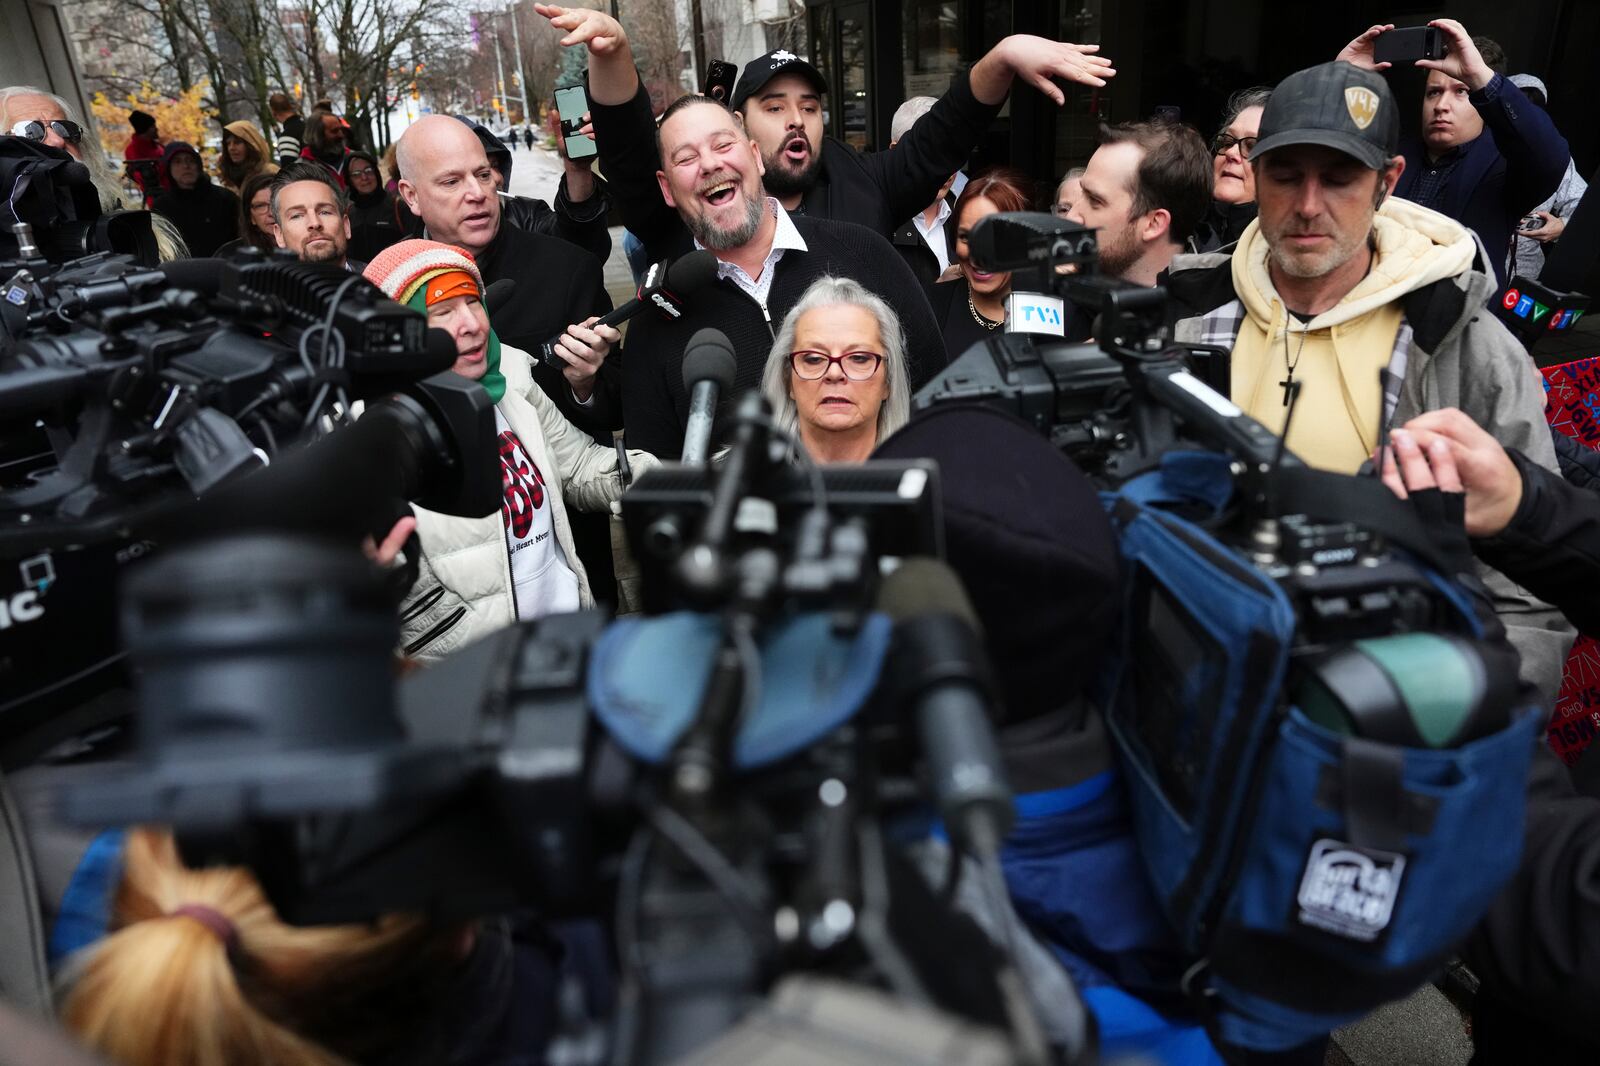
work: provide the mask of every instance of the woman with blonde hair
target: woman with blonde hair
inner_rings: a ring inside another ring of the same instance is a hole
[[[525,1036],[526,1024],[501,1025],[493,1006],[537,1013],[541,1006],[512,985],[511,947],[502,927],[434,926],[419,918],[390,914],[370,924],[300,928],[282,923],[251,872],[233,867],[190,869],[182,863],[171,835],[145,828],[127,833],[121,880],[111,904],[111,933],[70,959],[61,979],[67,990],[58,1010],[63,1024],[90,1047],[123,1066],[247,1066],[390,1062],[447,1063],[506,1053],[507,1028]]]
[[[858,462],[867,459],[877,444],[906,423],[910,410],[910,386],[906,367],[903,332],[896,312],[883,300],[852,279],[824,276],[812,283],[783,320],[763,373],[762,390],[775,411],[774,424],[796,436],[814,462]]]

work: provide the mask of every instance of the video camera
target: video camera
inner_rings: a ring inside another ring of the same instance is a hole
[[[214,493],[347,422],[366,404],[367,435],[387,432],[397,457],[379,468],[405,469],[404,487],[380,476],[398,495],[448,513],[486,513],[499,503],[499,485],[492,466],[462,458],[493,454],[493,420],[481,390],[449,373],[455,345],[363,279],[334,267],[248,252],[229,260],[190,260],[155,266],[152,248],[119,237],[150,232],[145,211],[102,217],[80,163],[30,142],[0,138],[0,173],[13,182],[15,257],[0,260],[0,687],[0,728],[11,742],[114,684],[117,649],[112,595],[121,566],[199,530],[171,518],[176,505]],[[331,531],[367,532],[344,508],[375,475],[355,469],[351,485],[315,491],[284,504]],[[235,515],[218,518],[222,525],[248,523],[251,501],[235,499]],[[51,234],[51,248],[40,249],[34,235]]]
[[[871,1014],[877,1047],[864,1061],[921,1061],[931,1031],[989,1048],[997,1062],[1046,1062],[1043,1039],[1015,979],[987,981],[981,958],[1010,973],[976,925],[949,907],[889,839],[889,824],[933,799],[956,840],[981,857],[980,876],[1004,899],[997,855],[1011,807],[984,711],[988,681],[970,621],[922,611],[930,586],[947,590],[946,613],[963,610],[964,596],[946,569],[915,554],[940,551],[937,469],[929,462],[871,463],[848,473],[793,469],[763,401],[752,394],[736,409],[732,446],[713,470],[670,464],[644,474],[624,498],[624,516],[659,613],[610,623],[598,610],[555,616],[503,630],[395,686],[390,662],[398,624],[361,559],[302,535],[221,535],[178,548],[134,571],[123,598],[122,627],[140,676],[138,753],[129,767],[66,795],[64,814],[78,824],[171,824],[189,857],[249,863],[282,916],[294,922],[354,921],[401,909],[454,918],[525,906],[549,917],[613,915],[625,982],[622,1014],[598,1041],[590,1030],[567,1034],[574,1061],[670,1062],[722,1062],[737,1038],[820,1053]],[[294,466],[344,465],[344,432],[230,488],[295,480]],[[1072,1060],[1089,1045],[1080,1003]],[[890,617],[908,594],[916,602],[902,626]],[[925,917],[941,918],[941,937],[926,937]]]
[[[1426,575],[1394,554],[1439,560],[1434,533],[1374,478],[1349,478],[1310,469],[1286,448],[1285,440],[1246,414],[1212,384],[1225,371],[1224,352],[1216,347],[1172,343],[1167,292],[1097,276],[1094,233],[1076,223],[1043,213],[1001,213],[982,218],[968,239],[974,262],[986,271],[1035,272],[1040,291],[1055,291],[1095,318],[1094,342],[1070,345],[1020,333],[991,334],[934,377],[912,400],[918,411],[937,404],[975,402],[1001,407],[1037,428],[1111,491],[1159,470],[1174,452],[1207,448],[1226,458],[1228,473],[1211,491],[1228,501],[1224,514],[1206,524],[1210,532],[1284,585],[1300,612],[1302,637],[1308,647],[1324,647],[1359,637],[1428,626],[1438,596]]]
[[[24,137],[0,136],[0,190],[7,191],[6,217],[0,225],[0,260],[15,258],[29,260],[41,257],[52,263],[63,263],[97,253],[127,255],[140,264],[152,267],[157,261],[157,247],[148,212],[135,210],[101,211],[99,194],[88,168],[67,152]]]

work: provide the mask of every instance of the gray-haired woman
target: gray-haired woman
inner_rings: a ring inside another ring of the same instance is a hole
[[[825,276],[814,281],[783,320],[765,369],[761,388],[775,412],[776,425],[795,434],[812,459],[822,464],[865,461],[879,442],[906,423],[910,410],[910,386],[906,369],[903,334],[897,315],[886,302],[851,279]]]

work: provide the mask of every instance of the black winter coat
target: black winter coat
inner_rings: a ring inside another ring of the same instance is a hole
[[[211,257],[221,245],[238,238],[240,207],[236,194],[210,182],[203,173],[194,189],[185,190],[175,186],[155,198],[151,209],[169,219],[178,229],[193,258]]]
[[[352,192],[349,214],[351,233],[348,253],[351,258],[366,261],[373,259],[379,252],[404,238],[396,213],[396,196],[381,187],[376,192],[364,196]]]

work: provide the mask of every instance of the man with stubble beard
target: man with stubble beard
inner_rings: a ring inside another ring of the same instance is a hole
[[[786,49],[773,52],[747,63],[735,87],[731,104],[757,148],[765,170],[764,187],[790,214],[857,223],[888,239],[903,221],[927,208],[953,173],[961,169],[1002,106],[1015,79],[1026,80],[1060,106],[1066,97],[1052,78],[1100,88],[1115,72],[1109,60],[1095,54],[1099,46],[1070,44],[1016,34],[999,42],[969,70],[955,74],[948,91],[892,149],[868,154],[824,135],[821,99],[828,89],[816,69]],[[589,95],[601,165],[628,229],[642,241],[651,262],[680,255],[692,247],[683,222],[658,194],[653,179],[656,166],[649,135],[651,112],[649,95],[631,67],[606,89],[591,83]],[[567,33],[561,44],[571,47],[583,10],[536,3],[535,10]],[[627,41],[621,26],[599,38],[603,48],[612,35]]]
[[[671,211],[688,247],[706,248],[717,259],[717,281],[695,292],[676,321],[647,313],[630,322],[622,399],[629,445],[670,459],[680,456],[689,400],[681,378],[686,342],[700,328],[715,327],[728,335],[736,358],[735,384],[724,399],[758,386],[780,321],[814,280],[822,276],[849,277],[886,300],[895,309],[905,330],[913,386],[943,363],[943,344],[931,311],[910,270],[885,239],[854,224],[791,214],[761,186],[764,166],[759,148],[724,104],[707,96],[680,97],[663,112],[651,145],[624,158],[648,167],[654,195]],[[570,12],[541,5],[537,9],[566,33],[565,46],[585,46],[590,54],[590,93],[599,139],[633,134],[626,102],[635,98],[637,75],[626,33],[617,21],[600,11],[575,9]],[[612,171],[610,181],[638,186],[645,175]],[[607,135],[606,118],[621,118],[622,127]],[[643,102],[644,137],[650,138],[648,101]]]

